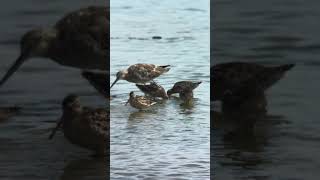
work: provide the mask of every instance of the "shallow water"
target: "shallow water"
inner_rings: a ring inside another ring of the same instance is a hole
[[[23,66],[0,90],[0,106],[18,106],[22,108],[21,112],[17,115],[5,121],[0,122],[0,179],[72,179],[105,179],[106,175],[106,168],[104,160],[94,159],[89,152],[72,145],[64,138],[60,131],[52,141],[47,140],[50,132],[50,128],[54,127],[57,120],[61,114],[61,101],[68,93],[75,93],[81,96],[83,104],[94,106],[103,106],[104,102],[102,97],[80,76],[79,70],[60,66],[48,60],[39,58],[28,60]],[[1,56],[0,69],[1,76],[5,73],[7,69],[17,57],[19,52],[18,42],[24,32],[33,28],[52,25],[66,13],[76,9],[90,5],[104,5],[107,3],[103,0],[39,1],[41,0],[25,1],[12,0],[2,4],[0,14],[1,21],[0,34],[0,52]]]
[[[209,1],[205,0],[193,2],[184,0],[174,1],[148,1],[144,0],[138,1],[117,1],[113,0],[111,6],[111,81],[115,80],[115,72],[136,63],[170,64],[172,66],[170,71],[156,79],[156,83],[162,84],[167,91],[178,80],[200,80],[204,82],[194,91],[195,100],[193,107],[185,108],[180,106],[180,101],[173,99],[158,104],[146,112],[140,112],[129,106],[125,106],[130,91],[135,91],[137,95],[141,94],[134,85],[125,81],[120,81],[111,89],[111,95],[116,97],[112,99],[110,108],[111,116],[111,179],[209,179],[210,156],[209,143],[210,132],[209,111],[210,104],[209,97]],[[153,39],[154,36],[160,36],[162,39]]]
[[[318,179],[319,173],[320,157],[318,151],[320,147],[319,142],[319,132],[320,126],[318,118],[319,83],[319,44],[320,40],[318,34],[320,27],[318,21],[319,13],[318,8],[320,4],[316,1],[265,1],[238,1],[216,0],[212,5],[213,16],[212,23],[212,55],[211,62],[215,64],[230,61],[245,61],[271,64],[296,63],[296,67],[291,70],[287,75],[267,92],[268,108],[267,119],[263,121],[264,125],[258,130],[259,135],[252,137],[248,137],[232,141],[224,139],[220,129],[213,130],[212,141],[212,159],[214,179],[307,179]],[[212,115],[214,122],[220,117]]]

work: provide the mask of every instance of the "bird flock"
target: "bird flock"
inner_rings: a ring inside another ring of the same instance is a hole
[[[146,96],[135,95],[132,90],[129,94],[129,98],[126,104],[130,104],[133,107],[140,110],[148,109],[157,103],[159,98],[162,100],[166,100],[170,98],[172,94],[179,93],[180,99],[184,102],[181,104],[192,104],[193,96],[193,90],[201,84],[201,81],[195,81],[197,82],[189,81],[180,81],[175,83],[173,87],[166,92],[164,88],[160,85],[154,81],[154,79],[167,72],[170,70],[170,65],[162,65],[158,66],[153,64],[145,64],[140,63],[129,66],[127,69],[118,71],[116,75],[116,79],[111,85],[110,89],[120,80],[125,80],[132,83],[135,83],[137,88],[141,90]]]
[[[109,8],[101,6],[90,6],[69,13],[61,19],[52,27],[34,29],[24,34],[20,42],[20,55],[0,81],[0,86],[3,86],[12,75],[20,68],[23,63],[32,58],[39,57],[52,60],[60,65],[77,68],[82,70],[82,76],[87,79],[90,83],[106,97],[106,90],[100,88],[107,82],[103,82],[109,75],[109,67],[107,59],[110,57],[110,45],[109,40],[110,36],[109,19],[110,21]],[[81,104],[78,96],[74,94],[70,94],[65,97],[62,103],[62,114],[57,123],[57,126],[52,131],[49,138],[52,139],[58,129],[62,128],[64,135],[71,143],[94,151],[99,156],[105,156],[108,154],[109,124],[110,120],[109,115],[109,111],[105,108],[96,108],[86,107]],[[17,109],[8,110],[4,109],[0,111],[0,117],[6,117]],[[103,71],[97,74],[96,70]]]
[[[0,81],[0,86],[3,86],[7,81],[20,67],[24,62],[34,57],[39,57],[51,59],[61,65],[82,69],[82,77],[86,78],[90,83],[94,87],[107,99],[111,99],[110,94],[111,88],[120,80],[125,80],[131,83],[135,83],[137,88],[141,90],[145,96],[135,95],[133,91],[129,92],[128,104],[137,109],[142,110],[147,109],[155,105],[159,100],[167,100],[174,94],[179,94],[179,98],[184,102],[181,104],[191,104],[193,99],[193,90],[201,84],[201,81],[184,81],[176,82],[171,89],[167,91],[160,85],[153,80],[157,78],[170,70],[170,65],[138,64],[131,65],[127,69],[121,70],[117,73],[115,80],[108,89],[109,69],[107,60],[110,58],[110,44],[108,40],[110,36],[109,22],[110,18],[108,7],[102,7],[90,6],[92,7],[83,8],[68,14],[60,20],[51,28],[35,29],[28,32],[21,38],[20,45],[21,50],[20,55]],[[294,64],[289,64],[273,67],[267,67],[252,63],[238,62],[216,64],[211,69],[211,101],[222,101],[225,109],[235,110],[242,104],[252,97],[259,96],[264,96],[266,90],[282,78],[287,71],[294,67]],[[62,114],[58,121],[49,138],[52,139],[58,129],[62,128],[65,137],[72,143],[91,150],[95,151],[97,155],[105,156],[108,153],[110,113],[107,108],[96,108],[86,107],[82,105],[78,96],[74,94],[66,96],[62,103]],[[0,120],[5,119],[18,110],[18,108],[0,108]],[[99,70],[102,72],[97,72],[92,70]]]

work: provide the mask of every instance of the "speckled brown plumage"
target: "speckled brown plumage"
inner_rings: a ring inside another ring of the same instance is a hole
[[[176,82],[172,88],[167,91],[168,96],[170,97],[172,94],[179,93],[179,95],[180,99],[184,102],[180,105],[188,105],[188,106],[193,104],[193,90],[199,86],[202,82],[200,81],[178,81],[180,82]]]
[[[63,102],[63,114],[56,128],[53,132],[50,138],[52,138],[56,129],[62,124],[63,128],[64,136],[72,143],[85,148],[95,151],[97,155],[102,156],[106,155],[107,151],[107,146],[109,142],[109,124],[110,120],[109,111],[105,109],[99,108],[94,108],[84,107],[81,105],[78,97],[74,95],[68,95]]]
[[[170,70],[169,65],[159,66],[157,66],[153,64],[133,64],[135,65],[131,65],[128,69],[124,70],[118,72],[116,76],[116,80],[113,82],[110,88],[119,80],[126,80],[126,81],[138,84],[144,84],[153,80],[153,79],[158,77],[164,73],[169,71]]]
[[[151,99],[148,98],[143,96],[134,95],[134,92],[130,92],[129,97],[129,99],[127,103],[128,103],[133,107],[140,110],[147,109],[156,104],[156,102],[151,100]]]
[[[168,99],[168,96],[164,88],[161,86],[153,82],[149,83],[151,84],[142,85],[140,84],[136,84],[136,85],[141,91],[147,95],[148,95],[154,98],[159,97],[164,99]]]
[[[279,66],[267,67],[257,64],[253,63],[237,62],[232,62],[230,63],[225,63],[216,65],[211,68],[211,100],[215,101],[218,100],[226,101],[239,102],[244,100],[250,96],[262,95],[267,88],[271,87],[275,83],[282,78],[287,71],[294,67],[294,64],[288,64]]]
[[[110,56],[109,51],[110,50],[109,43],[110,32],[109,23],[109,11],[107,7],[98,7],[90,6],[92,7],[83,8],[68,14],[56,23],[53,27],[36,29],[29,31],[21,38],[20,45],[21,50],[20,55],[14,64],[10,68],[0,82],[0,85],[4,84],[10,77],[13,73],[17,71],[22,64],[28,59],[35,57],[40,57],[49,58],[59,64],[83,69],[94,69],[109,70],[108,60]]]
[[[109,14],[109,9],[105,7],[93,6],[77,10],[68,14],[57,23],[54,28],[58,30],[56,41],[54,41],[53,46],[50,50],[50,57],[60,64],[69,66],[78,67],[82,69],[94,69],[109,70],[108,62],[105,60],[110,58],[110,47],[109,38],[110,33],[109,22],[110,19]]]
[[[201,81],[178,81],[180,82],[176,82],[172,88],[167,91],[168,96],[170,96],[172,94],[184,92],[188,92],[192,91],[191,92],[201,84]]]

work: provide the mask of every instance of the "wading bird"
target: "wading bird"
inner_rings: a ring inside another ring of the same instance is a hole
[[[110,119],[109,112],[105,109],[95,109],[87,107],[83,107],[80,102],[78,97],[75,95],[69,95],[64,98],[62,105],[63,109],[63,113],[61,119],[58,121],[57,126],[52,132],[49,139],[52,139],[55,134],[57,130],[62,124],[64,135],[71,143],[79,146],[95,151],[97,156],[105,156],[107,152],[107,148],[109,144],[109,125]]]
[[[129,97],[129,99],[127,103],[125,104],[129,104],[128,103],[133,107],[140,110],[147,109],[152,106],[156,104],[156,102],[155,102],[150,99],[143,96],[134,95],[134,92],[130,92]]]
[[[92,69],[109,70],[108,59],[110,57],[109,50],[110,49],[109,42],[109,37],[110,33],[109,26],[109,11],[107,7],[95,7],[91,6],[91,7],[84,8],[70,13],[57,22],[53,27],[47,28],[35,29],[28,32],[21,38],[20,45],[20,55],[13,65],[9,69],[0,82],[0,86],[4,84],[10,77],[13,73],[17,71],[20,66],[27,60],[34,57],[42,57],[51,59],[61,65],[84,69]]]
[[[138,84],[144,84],[148,82],[153,81],[153,79],[158,77],[164,73],[169,71],[170,69],[171,68],[167,68],[171,65],[157,66],[153,64],[133,64],[135,65],[131,65],[128,69],[119,71],[116,75],[116,79],[115,80],[112,84],[110,88],[110,89],[115,85],[118,80],[126,80],[126,81]]]
[[[225,63],[214,65],[211,69],[211,81],[212,85],[211,90],[211,101],[223,101],[223,103],[234,104],[238,104],[242,102],[250,97],[259,96],[264,96],[264,92],[283,77],[287,71],[294,67],[294,64],[287,64],[278,66],[268,67],[253,63],[239,62],[233,62],[229,63]]]

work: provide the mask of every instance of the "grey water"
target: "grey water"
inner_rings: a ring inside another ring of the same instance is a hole
[[[176,1],[166,0],[162,1],[148,0],[131,1],[127,0],[119,1],[114,0],[110,2],[111,16],[111,40],[110,81],[114,81],[116,72],[136,63],[168,64],[172,66],[170,71],[154,80],[167,90],[172,87],[175,82],[183,80],[203,81],[194,92],[194,101],[193,106],[187,107],[180,106],[180,101],[174,98],[156,105],[147,111],[141,112],[125,104],[129,97],[129,92],[133,91],[137,94],[142,95],[134,84],[123,81],[119,81],[110,91],[112,98],[110,104],[111,121],[110,150],[110,175],[112,179],[209,179],[210,169],[210,80],[210,64],[209,43],[210,39],[209,8],[209,1],[205,0],[195,1],[180,0]]]
[[[275,0],[267,1],[254,1],[246,0],[242,1],[216,0],[212,2],[211,37],[211,64],[234,61],[242,61],[259,63],[269,65],[275,65],[289,63],[296,63],[295,67],[287,73],[285,77],[267,91],[268,109],[267,118],[263,121],[264,125],[258,129],[259,135],[233,141],[226,139],[219,128],[213,130],[211,147],[212,153],[213,179],[226,179],[230,180],[249,179],[270,180],[278,179],[285,180],[294,179],[315,180],[320,176],[319,133],[320,128],[318,103],[320,99],[319,92],[320,88],[319,83],[320,58],[319,49],[320,39],[318,34],[320,30],[319,19],[319,1],[313,0],[309,1],[289,0],[279,1]],[[212,115],[212,124],[220,117]]]
[[[60,131],[52,141],[47,140],[51,130],[55,125],[57,120],[61,115],[61,103],[63,99],[67,94],[72,93],[79,95],[83,104],[95,107],[104,106],[105,101],[81,76],[79,70],[62,66],[43,58],[31,59],[24,64],[16,74],[5,84],[0,88],[0,107],[16,106],[21,107],[21,112],[9,119],[0,122],[0,179],[28,179],[32,180],[41,179],[103,179],[107,176],[105,161],[100,159],[95,159],[88,151],[72,145],[64,138]],[[34,28],[51,26],[68,12],[91,5],[106,5],[106,0],[74,0],[66,1],[60,0],[54,1],[44,0],[31,0],[25,1],[13,0],[4,2],[1,4],[0,19],[0,76],[3,76],[9,67],[19,55],[19,42],[21,37],[25,32]]]

